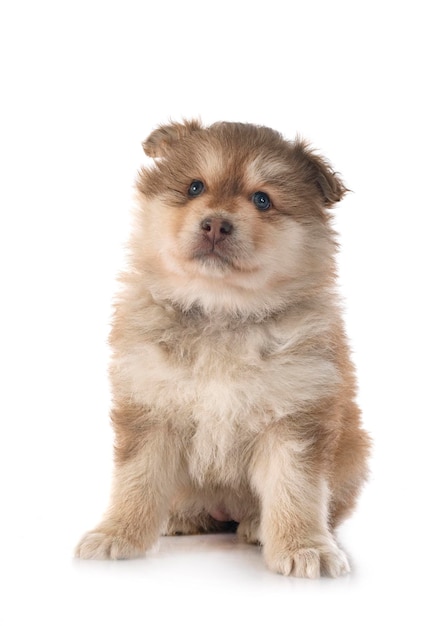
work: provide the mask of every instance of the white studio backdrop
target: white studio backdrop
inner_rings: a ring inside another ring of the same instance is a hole
[[[439,20],[435,1],[239,2],[58,2],[4,1],[0,6],[1,97],[0,102],[1,439],[0,444],[4,594],[0,607],[0,619],[6,626],[29,623],[63,624],[152,623],[229,623],[278,621],[341,624],[395,623],[407,617],[425,624],[440,623],[435,584],[440,553],[436,540],[440,523],[437,503],[440,469],[438,446],[440,353],[439,254],[440,169]],[[156,124],[197,116],[207,123],[223,119],[272,125],[288,138],[301,134],[330,159],[352,191],[335,210],[335,225],[340,234],[340,280],[347,326],[359,375],[360,400],[365,425],[375,440],[371,479],[355,515],[342,527],[340,536],[353,561],[354,574],[339,581],[297,581],[267,573],[256,549],[236,545],[230,537],[166,540],[144,561],[108,564],[74,563],[71,553],[80,535],[97,522],[107,502],[111,471],[112,435],[108,421],[107,336],[116,276],[123,263],[135,174],[145,159],[140,144]]]

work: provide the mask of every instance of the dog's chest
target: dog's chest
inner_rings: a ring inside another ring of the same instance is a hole
[[[336,381],[336,370],[329,361],[315,353],[306,353],[300,347],[306,331],[309,335],[313,328],[293,325],[282,331],[256,325],[232,330],[209,331],[177,328],[155,337],[155,341],[138,342],[116,359],[114,371],[119,385],[138,403],[147,405],[150,409],[182,422],[189,420],[202,425],[206,423],[213,430],[216,424],[226,429],[237,423],[244,429],[258,430],[264,422],[291,414],[296,408],[323,396]]]
[[[294,327],[282,332],[256,326],[235,331],[213,332],[168,332],[153,341],[139,342],[117,358],[114,367],[115,382],[137,403],[144,404],[155,417],[169,421],[182,430],[187,441],[190,473],[198,480],[204,480],[212,472],[233,479],[242,471],[246,453],[252,446],[253,439],[272,421],[291,415],[330,391],[339,379],[334,366],[323,357],[306,353],[301,348],[305,327]],[[310,326],[306,331],[313,332]]]
[[[175,333],[162,341],[139,343],[117,359],[117,369],[135,400],[168,412],[172,410],[178,412],[183,419],[190,414],[195,421],[211,420],[225,421],[247,411],[261,402],[264,395],[262,387],[267,383],[271,389],[271,378],[274,374],[263,356],[265,342],[258,332],[233,332],[201,333]]]

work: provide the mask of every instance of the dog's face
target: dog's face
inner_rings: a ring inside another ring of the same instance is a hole
[[[141,211],[135,246],[140,269],[154,266],[157,289],[185,308],[197,304],[205,308],[255,309],[259,302],[268,310],[283,292],[291,293],[294,287],[326,271],[333,249],[327,215],[327,208],[341,198],[346,189],[325,161],[310,151],[302,141],[288,142],[271,129],[245,124],[219,123],[205,129],[195,122],[161,127],[153,132],[144,144],[145,152],[156,160],[153,167],[142,171],[138,185],[141,198]]]

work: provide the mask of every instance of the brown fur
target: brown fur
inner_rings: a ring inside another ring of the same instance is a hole
[[[165,532],[170,534],[208,532],[236,528],[241,540],[262,544],[265,561],[276,572],[314,578],[321,573],[337,576],[350,570],[346,558],[335,542],[334,527],[353,510],[365,473],[370,440],[360,426],[360,416],[355,400],[355,381],[335,289],[335,239],[327,210],[344,195],[346,188],[325,159],[313,152],[303,140],[288,142],[272,129],[244,124],[218,123],[206,128],[194,121],[157,128],[144,143],[145,152],[156,161],[141,172],[138,180],[139,204],[130,246],[130,268],[122,277],[123,287],[115,311],[111,342],[114,353],[111,368],[114,403],[111,415],[115,431],[115,474],[112,501],[102,523],[80,541],[76,554],[82,558],[127,558],[142,554]],[[268,210],[259,210],[252,201],[255,192],[267,193],[272,203]],[[201,195],[189,196],[189,187],[194,180],[205,183]]]

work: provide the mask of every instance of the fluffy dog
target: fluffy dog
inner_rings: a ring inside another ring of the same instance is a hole
[[[341,199],[347,189],[331,167],[302,140],[290,142],[269,128],[237,123],[217,123],[206,128],[194,121],[158,127],[145,141],[144,150],[153,160],[151,166],[141,170],[137,185],[139,203],[130,244],[129,270],[121,277],[123,286],[116,306],[111,337],[113,356],[110,372],[113,391],[112,419],[115,432],[115,475],[110,506],[98,528],[82,537],[76,556],[87,559],[122,559],[141,556],[162,534],[212,532],[230,528],[234,521],[240,539],[261,545],[264,558],[271,571],[303,577],[336,576],[349,572],[349,562],[333,536],[336,525],[351,512],[366,474],[369,439],[361,427],[359,410],[355,402],[355,380],[335,289],[335,235],[330,224],[329,208]]]

